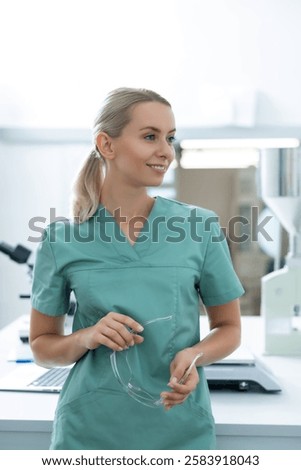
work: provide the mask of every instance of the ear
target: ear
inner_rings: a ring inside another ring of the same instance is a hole
[[[112,159],[114,156],[113,144],[112,139],[108,134],[104,132],[101,132],[97,135],[96,140],[96,145],[100,153],[104,158],[108,159]]]

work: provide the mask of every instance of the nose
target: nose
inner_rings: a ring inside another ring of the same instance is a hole
[[[163,138],[161,142],[160,140],[160,146],[158,147],[157,154],[158,157],[168,160],[170,163],[175,157],[175,150],[173,145],[164,139]]]

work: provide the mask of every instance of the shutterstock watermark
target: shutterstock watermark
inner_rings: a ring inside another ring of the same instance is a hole
[[[164,215],[155,217],[151,220],[143,217],[133,217],[129,219],[121,214],[120,208],[116,210],[113,215],[109,215],[105,209],[101,209],[93,219],[84,226],[64,217],[56,216],[56,208],[50,208],[50,218],[48,222],[46,217],[37,216],[30,219],[28,225],[31,234],[28,238],[28,242],[39,243],[45,238],[45,229],[49,223],[49,242],[56,242],[57,233],[54,222],[60,222],[63,226],[63,242],[68,243],[75,241],[82,243],[87,243],[99,240],[105,243],[111,243],[115,241],[121,243],[126,243],[127,239],[120,228],[120,224],[127,224],[128,232],[132,237],[134,243],[142,243],[149,240],[155,244],[162,240],[162,233],[164,233],[164,241],[171,243],[180,243],[189,237],[193,242],[203,242],[206,234],[211,233],[211,242],[220,242],[225,239],[233,243],[257,242],[260,235],[267,241],[273,241],[266,228],[273,216],[267,216],[259,222],[259,210],[258,206],[251,206],[249,217],[238,215],[231,217],[226,227],[222,227],[218,224],[219,218],[214,215],[207,217],[200,216],[198,209],[191,209],[189,217]],[[164,232],[159,230],[162,223],[165,227]]]

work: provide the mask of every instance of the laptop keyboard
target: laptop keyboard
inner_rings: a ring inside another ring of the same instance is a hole
[[[70,368],[65,368],[61,367],[63,368],[55,368],[51,369],[29,384],[30,386],[45,387],[58,387],[63,385],[70,371]]]

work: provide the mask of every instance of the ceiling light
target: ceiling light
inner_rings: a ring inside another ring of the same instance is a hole
[[[230,168],[247,168],[251,166],[257,166],[259,158],[259,151],[255,149],[207,149],[203,150],[183,150],[180,161],[181,168],[186,169],[204,168],[210,169],[217,168],[221,169]]]
[[[275,148],[295,148],[300,145],[300,141],[296,138],[245,138],[240,138],[238,139],[183,139],[180,143],[181,148],[186,150],[207,149],[252,149]]]

